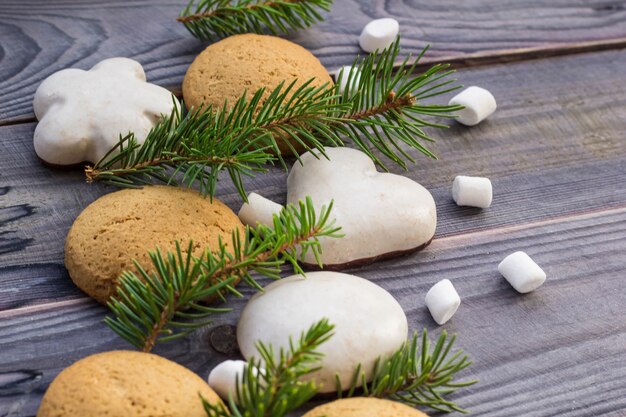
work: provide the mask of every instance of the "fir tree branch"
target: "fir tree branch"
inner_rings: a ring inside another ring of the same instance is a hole
[[[423,100],[457,89],[447,65],[439,64],[416,76],[411,75],[424,52],[410,65],[410,55],[398,66],[393,65],[399,53],[399,37],[391,48],[356,60],[353,66],[361,73],[358,83],[351,70],[348,75],[348,87],[342,94],[337,86],[312,87],[311,80],[296,89],[295,82],[286,86],[282,83],[263,100],[265,89],[255,92],[249,100],[245,94],[231,108],[227,103],[215,112],[210,109],[193,111],[182,118],[177,109],[150,132],[142,145],[138,145],[132,134],[122,138],[116,147],[105,158],[86,170],[88,181],[103,181],[120,186],[136,186],[156,180],[174,183],[178,174],[182,174],[182,182],[189,187],[197,183],[202,192],[211,196],[215,193],[219,172],[226,170],[244,199],[243,177],[266,171],[266,166],[277,161],[286,166],[279,153],[276,138],[286,139],[294,155],[299,156],[292,144],[299,144],[306,150],[315,150],[323,155],[325,146],[344,146],[350,141],[386,170],[385,163],[377,156],[378,152],[406,169],[407,161],[415,162],[405,147],[416,149],[428,156],[435,157],[422,143],[434,140],[425,132],[424,127],[443,128],[447,126],[432,122],[431,117],[453,117],[460,106],[428,104]]]
[[[439,411],[448,412],[453,411],[468,412],[445,398],[459,388],[476,384],[477,380],[458,382],[454,381],[456,374],[471,365],[471,361],[461,350],[451,353],[456,336],[448,337],[444,330],[432,349],[425,329],[420,340],[416,332],[412,339],[405,344],[388,359],[384,361],[378,360],[375,365],[372,374],[371,382],[367,382],[366,375],[359,365],[356,370],[349,387],[342,387],[337,378],[337,392],[339,398],[346,397],[361,396],[383,398],[403,402],[412,406],[426,406]],[[357,388],[360,382],[361,387]]]
[[[183,116],[177,106],[169,117],[158,123],[149,133],[142,144],[138,143],[133,133],[121,138],[117,145],[92,167],[88,165],[85,170],[88,182],[100,181],[123,187],[137,187],[156,180],[176,185],[178,176],[182,176],[181,182],[189,187],[197,183],[203,194],[213,196],[216,190],[219,173],[226,170],[243,199],[247,198],[242,179],[267,170],[267,165],[279,161],[284,164],[281,158],[275,136],[290,138],[301,145],[306,151],[314,149],[323,154],[325,145],[342,146],[341,140],[324,126],[340,121],[333,114],[347,110],[347,105],[339,102],[333,88],[326,86],[311,86],[312,79],[297,88],[295,79],[290,85],[281,84],[264,99],[264,88],[257,91],[249,98],[245,93],[232,107],[227,103],[215,111],[211,108],[194,110]],[[310,128],[319,125],[320,139],[311,133]]]
[[[383,398],[403,402],[413,406],[425,406],[444,412],[454,411],[467,412],[443,397],[459,388],[471,385],[478,381],[453,382],[456,374],[469,366],[472,362],[460,351],[452,352],[455,336],[448,338],[445,330],[431,349],[425,330],[421,339],[416,335],[385,361],[378,360],[373,369],[371,382],[367,382],[366,375],[360,366],[356,368],[350,385],[345,391],[337,377],[338,398],[361,396]],[[318,370],[321,355],[315,352],[319,345],[331,337],[332,327],[323,319],[301,336],[297,346],[290,340],[290,352],[280,351],[277,357],[271,346],[267,347],[261,343],[256,345],[261,357],[257,360],[251,358],[243,375],[236,380],[236,393],[229,396],[228,405],[204,403],[208,417],[282,417],[315,396],[317,391],[314,381],[302,381],[302,377]],[[359,381],[362,386],[357,388]]]
[[[195,258],[192,254],[192,241],[184,254],[177,242],[176,251],[163,256],[158,249],[150,254],[153,272],[149,273],[135,261],[136,272],[123,272],[116,293],[108,305],[114,317],[105,317],[105,322],[119,335],[137,348],[147,352],[151,351],[156,343],[177,339],[207,324],[209,315],[225,312],[229,309],[210,307],[202,304],[209,297],[224,297],[228,294],[240,295],[233,286],[240,280],[257,289],[262,288],[252,276],[252,272],[275,279],[279,278],[280,266],[286,263],[292,264],[296,273],[303,273],[298,264],[298,250],[302,255],[311,250],[319,261],[319,236],[340,237],[333,221],[329,219],[332,203],[317,214],[311,201],[309,197],[305,202],[300,202],[298,206],[289,205],[279,215],[275,215],[273,229],[263,224],[254,229],[246,228],[243,238],[240,233],[234,232],[229,247],[220,241],[218,248],[207,248],[201,257]]]
[[[292,30],[303,29],[323,20],[320,11],[329,11],[333,0],[201,0],[194,6],[195,0],[191,0],[186,8],[182,10],[177,20],[185,25],[192,35],[203,40],[210,40],[242,33],[264,33],[268,31],[274,34],[286,33]]]
[[[373,148],[406,170],[407,166],[406,161],[415,162],[412,156],[402,148],[402,143],[432,158],[436,158],[421,141],[435,142],[425,131],[423,127],[446,128],[447,126],[427,120],[432,117],[443,118],[451,118],[462,106],[427,104],[424,100],[453,91],[462,86],[454,85],[456,80],[449,77],[455,72],[449,69],[449,64],[436,64],[423,73],[413,76],[416,67],[428,48],[427,46],[414,60],[410,54],[401,63],[396,64],[400,50],[400,38],[398,37],[393,45],[383,51],[370,54],[361,59],[357,58],[352,66],[353,70],[342,72],[338,75],[336,90],[338,94],[342,78],[346,78],[347,87],[341,95],[340,101],[351,107],[338,116],[345,122],[334,127],[336,134],[351,141],[361,150],[369,155],[379,166],[386,169],[382,160],[375,155]]]
[[[286,350],[281,348],[277,355],[272,346],[267,346],[260,342],[256,345],[260,358],[256,361],[253,357],[249,361],[241,382],[237,381],[235,397],[229,396],[228,408],[223,404],[211,404],[203,400],[208,417],[282,417],[311,399],[319,391],[314,381],[302,381],[301,378],[319,369],[319,363],[323,355],[316,350],[332,336],[333,327],[326,319],[322,319],[302,333],[297,344],[290,339],[290,348]]]

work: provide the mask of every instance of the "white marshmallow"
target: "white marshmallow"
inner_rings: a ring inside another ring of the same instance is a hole
[[[520,293],[527,293],[536,289],[544,283],[546,279],[546,273],[524,252],[518,251],[507,256],[498,266],[498,270],[511,285]]]
[[[237,381],[241,387],[244,373],[247,372],[247,362],[240,360],[226,360],[215,367],[210,373],[208,379],[209,386],[224,400],[228,400],[230,394],[235,401],[237,398],[237,391],[236,393]],[[255,376],[260,369],[262,373],[264,371],[259,368],[253,368],[252,371]]]
[[[256,227],[258,223],[273,227],[273,214],[279,214],[284,207],[283,206],[255,193],[250,193],[248,196],[248,202],[243,204],[238,213],[239,218],[243,223],[252,227]]]
[[[425,302],[434,320],[440,325],[442,325],[448,321],[456,312],[460,304],[461,300],[451,281],[445,279],[440,281],[431,288],[426,295]]]
[[[490,179],[483,177],[473,177],[460,175],[455,177],[452,188],[452,196],[457,205],[462,206],[469,206],[483,208],[487,208],[491,205],[492,199],[492,185]]]
[[[464,90],[449,101],[449,105],[461,105],[465,107],[463,110],[459,111],[456,120],[461,123],[468,126],[474,126],[494,113],[497,107],[495,98],[488,90],[475,86],[471,86]]]
[[[399,33],[399,25],[398,21],[392,18],[382,18],[380,19],[372,20],[364,27],[359,38],[360,47],[366,52],[370,53],[376,50],[380,51],[392,45]]]
[[[350,90],[353,91],[359,83],[361,75],[360,71],[356,68],[349,66],[345,66],[337,71],[336,80],[340,79],[339,84],[339,89],[342,94],[348,86],[348,82],[350,77]]]

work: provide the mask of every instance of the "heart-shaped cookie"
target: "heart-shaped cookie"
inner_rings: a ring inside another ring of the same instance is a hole
[[[374,163],[365,153],[349,148],[327,148],[328,159],[307,152],[301,158],[302,164],[296,163],[288,176],[288,203],[295,203],[310,196],[318,209],[334,200],[332,214],[345,237],[339,239],[321,238],[322,251],[321,259],[325,269],[337,270],[369,263],[384,258],[389,258],[421,249],[431,242],[436,226],[436,207],[432,195],[423,186],[408,178],[393,174],[377,172]],[[317,265],[312,253],[307,253],[303,262],[309,266]]]

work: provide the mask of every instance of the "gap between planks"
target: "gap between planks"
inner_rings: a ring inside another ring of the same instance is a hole
[[[608,216],[617,214],[626,213],[626,204],[610,208],[594,209],[587,212],[557,216],[549,219],[512,226],[508,226],[448,236],[435,239],[429,247],[439,249],[446,249],[465,244],[460,242],[467,240],[472,240],[481,236],[493,236],[502,235],[559,223],[581,221],[599,217]],[[86,296],[80,298],[27,306],[3,311],[0,311],[0,319],[20,316],[43,311],[53,310],[62,307],[76,306],[84,304],[91,304],[95,303],[91,298]]]
[[[463,55],[453,55],[434,58],[424,58],[415,66],[415,72],[423,70],[435,64],[447,63],[456,69],[470,67],[476,67],[494,64],[506,64],[537,59],[541,59],[580,54],[622,49],[626,48],[626,37],[608,40],[582,42],[571,45],[562,45],[558,44],[545,46],[483,52]],[[0,127],[21,124],[38,122],[33,112],[25,115],[0,121]],[[182,87],[178,85],[162,86],[169,90],[178,98],[182,98]],[[341,68],[329,70],[329,74],[335,78]],[[397,63],[396,68],[401,64]]]

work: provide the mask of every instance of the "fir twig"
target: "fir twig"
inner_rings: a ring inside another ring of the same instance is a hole
[[[190,242],[185,254],[177,242],[176,251],[163,256],[158,249],[150,254],[153,272],[149,273],[135,261],[137,272],[122,273],[116,294],[108,304],[114,316],[105,318],[106,323],[119,335],[137,348],[149,352],[157,342],[177,339],[206,324],[209,316],[230,310],[206,306],[201,303],[209,297],[223,297],[229,293],[240,295],[233,286],[239,279],[260,290],[260,286],[252,276],[252,272],[275,279],[279,278],[280,266],[287,262],[292,264],[296,273],[303,273],[298,264],[298,250],[302,256],[310,249],[319,260],[319,236],[339,237],[339,228],[334,226],[334,220],[329,219],[332,203],[317,214],[311,201],[309,197],[305,202],[300,202],[298,206],[289,205],[278,215],[274,215],[273,229],[263,224],[256,228],[246,228],[244,236],[234,231],[229,247],[220,241],[219,248],[207,248],[202,257],[196,258],[190,254],[194,243]]]
[[[182,10],[177,20],[185,25],[192,35],[203,40],[209,40],[242,33],[264,33],[268,31],[274,34],[286,33],[293,30],[303,29],[323,20],[321,11],[329,11],[333,0],[201,0],[194,6],[195,0],[191,0],[186,8]]]
[[[99,180],[122,186],[136,186],[156,180],[173,183],[180,172],[185,185],[199,184],[202,193],[214,195],[219,173],[226,169],[244,200],[243,178],[266,170],[266,165],[279,161],[285,165],[278,152],[277,137],[287,139],[293,154],[299,156],[291,143],[298,143],[306,150],[314,150],[323,155],[325,146],[345,146],[348,141],[370,156],[379,166],[386,168],[383,161],[377,156],[377,151],[406,169],[407,161],[415,162],[405,147],[415,148],[427,156],[435,157],[422,143],[434,140],[425,132],[424,127],[447,127],[429,120],[433,117],[451,117],[462,107],[424,103],[425,100],[458,88],[449,77],[454,72],[447,65],[438,64],[416,77],[411,76],[422,54],[412,64],[410,55],[399,66],[393,67],[399,52],[399,37],[394,45],[380,53],[374,53],[354,62],[354,67],[361,73],[360,80],[352,79],[354,72],[349,72],[348,88],[341,94],[338,86],[313,87],[310,80],[296,89],[295,81],[286,86],[281,84],[264,99],[265,89],[258,90],[249,100],[245,94],[231,108],[227,103],[215,112],[210,109],[194,111],[183,117],[177,111],[160,123],[150,132],[142,145],[138,145],[132,134],[123,138],[111,153],[86,171],[88,181]]]
[[[426,406],[439,411],[448,412],[453,411],[468,412],[445,398],[459,388],[476,384],[476,380],[458,382],[454,381],[456,374],[471,365],[471,361],[461,350],[451,353],[456,336],[449,337],[444,330],[432,348],[425,329],[421,338],[415,333],[412,339],[405,344],[388,359],[383,361],[378,360],[373,368],[371,382],[367,382],[365,371],[358,367],[355,371],[349,387],[343,387],[337,378],[337,390],[339,398],[345,397],[360,396],[386,398],[406,403],[412,406]]]
[[[333,126],[334,133],[351,141],[361,150],[368,154],[380,167],[385,168],[384,162],[373,153],[374,148],[391,160],[406,169],[406,161],[415,162],[413,158],[400,144],[405,144],[431,158],[436,158],[421,141],[435,142],[424,130],[425,127],[446,128],[448,126],[427,120],[432,117],[443,118],[451,118],[462,106],[428,104],[423,101],[453,91],[462,86],[454,85],[456,80],[449,77],[455,72],[449,68],[449,64],[436,64],[423,73],[413,76],[416,67],[428,48],[427,46],[414,60],[410,54],[401,63],[396,64],[400,50],[400,38],[398,37],[393,45],[383,51],[370,54],[361,59],[356,59],[350,71],[340,73],[335,87],[338,94],[342,78],[346,78],[347,87],[341,96],[341,102],[349,105],[349,109],[340,114],[343,123]],[[357,80],[356,74],[360,74]]]
[[[326,319],[322,319],[301,335],[297,345],[290,338],[289,349],[282,349],[277,353],[271,345],[267,346],[260,342],[256,346],[260,356],[258,360],[250,359],[241,381],[237,381],[235,398],[231,395],[228,402],[228,408],[223,404],[211,404],[204,400],[204,406],[208,417],[282,417],[311,399],[318,391],[316,383],[312,381],[301,381],[302,377],[319,369],[319,363],[323,355],[317,351],[320,345],[332,337],[333,326]]]
[[[298,87],[294,82],[286,86],[281,83],[264,99],[265,89],[259,89],[249,98],[245,93],[232,107],[227,103],[215,111],[211,108],[194,110],[182,116],[177,106],[169,117],[158,123],[149,133],[142,144],[138,143],[133,133],[123,136],[113,149],[92,167],[86,166],[87,182],[100,181],[123,187],[137,187],[156,180],[175,185],[178,174],[182,176],[181,182],[189,187],[197,183],[203,194],[213,196],[216,190],[219,172],[227,171],[236,188],[245,200],[246,196],[242,178],[267,170],[267,165],[281,159],[275,136],[290,138],[308,151],[314,149],[324,154],[324,144],[338,146],[342,145],[341,140],[326,126],[340,121],[334,114],[348,109],[347,105],[338,102],[334,89],[326,86],[311,86],[311,80]],[[318,126],[319,139],[309,129],[314,126]],[[293,152],[297,155],[295,149],[290,145]]]

